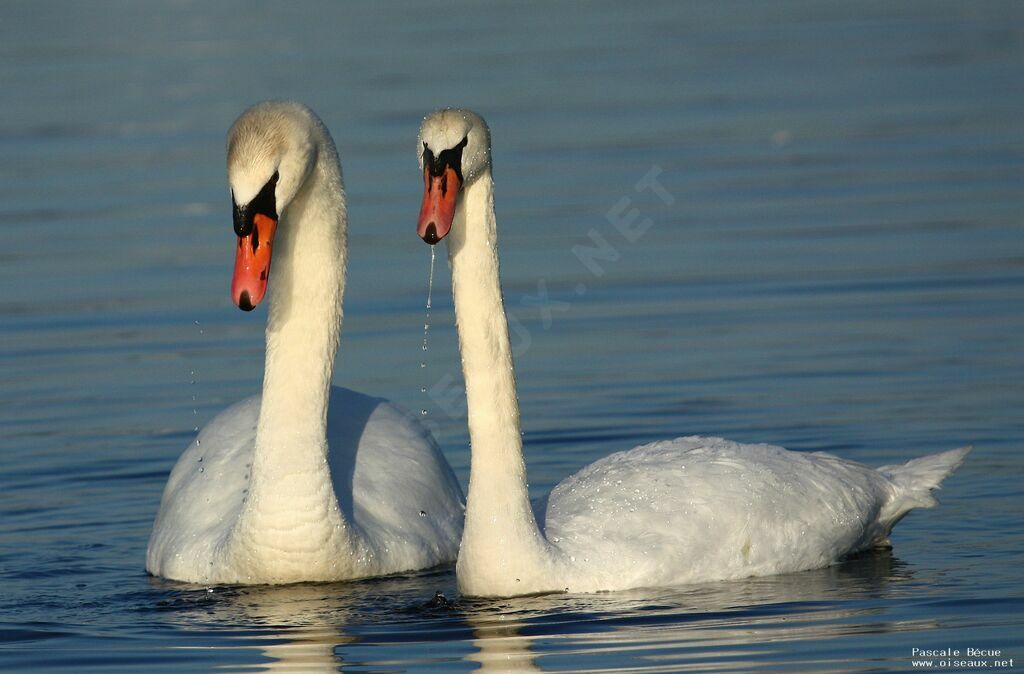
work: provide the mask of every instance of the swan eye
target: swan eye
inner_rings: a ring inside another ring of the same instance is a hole
[[[462,168],[462,153],[468,142],[468,136],[454,147],[441,151],[436,157],[424,142],[423,159],[424,168],[431,176],[438,177],[443,175],[446,168],[451,168],[462,183],[463,179]]]
[[[253,219],[258,214],[264,215],[276,221],[279,219],[276,207],[276,199],[275,192],[279,177],[278,171],[275,172],[259,192],[248,204],[241,206],[234,202],[234,196],[232,192],[233,208],[233,220],[235,233],[240,237],[249,235],[253,229]]]

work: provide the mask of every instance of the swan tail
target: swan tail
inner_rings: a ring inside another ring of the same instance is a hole
[[[911,460],[904,464],[883,466],[876,469],[890,480],[894,487],[893,497],[881,511],[878,520],[882,527],[882,531],[876,539],[876,545],[889,545],[888,536],[894,526],[913,508],[932,508],[939,503],[932,494],[933,490],[940,488],[942,482],[960,466],[972,448],[966,445],[960,448],[926,456]]]

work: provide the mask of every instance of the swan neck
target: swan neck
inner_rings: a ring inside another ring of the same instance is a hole
[[[316,162],[302,188],[282,212],[271,266],[263,389],[247,498],[235,532],[235,543],[244,547],[248,556],[257,560],[272,554],[279,569],[292,564],[297,572],[315,563],[336,564],[343,556],[335,554],[333,560],[321,559],[325,551],[352,548],[354,541],[334,493],[328,461],[327,410],[342,318],[342,302],[346,273],[346,212],[338,159],[328,136],[321,143]]]
[[[468,405],[468,422],[471,445],[471,466],[464,534],[459,557],[460,586],[471,580],[481,568],[508,577],[540,565],[544,547],[529,501],[512,352],[500,284],[492,179],[489,170],[465,187],[449,236],[449,254],[452,270],[453,293]]]
[[[453,294],[468,403],[469,431],[472,447],[472,466],[469,491],[469,498],[500,486],[509,499],[527,502],[525,474],[513,359],[502,295],[497,252],[492,181],[489,174],[484,174],[467,187],[453,223],[449,252],[452,269]]]
[[[280,454],[277,447],[283,444],[299,444],[304,448],[317,447],[316,458],[324,458],[326,451],[326,413],[342,321],[342,301],[346,277],[346,214],[338,171],[324,170],[330,167],[328,153],[320,152],[318,161],[306,183],[282,214],[277,247],[271,269],[269,314],[267,323],[263,394],[257,437],[257,452]]]

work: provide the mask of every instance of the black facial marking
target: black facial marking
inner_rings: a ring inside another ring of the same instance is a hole
[[[444,150],[436,157],[424,142],[423,157],[423,162],[432,177],[443,176],[446,168],[452,168],[461,183],[463,179],[461,168],[462,153],[468,142],[468,137],[464,137],[462,141],[452,148]],[[442,182],[442,191],[446,190],[446,185]]]
[[[276,207],[275,191],[279,176],[276,171],[261,190],[247,205],[240,206],[235,202],[232,194],[233,206],[233,217],[234,231],[240,237],[247,236],[253,231],[253,219],[256,214],[262,214],[275,220],[279,219]]]

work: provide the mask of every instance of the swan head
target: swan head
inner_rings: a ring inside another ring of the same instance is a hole
[[[450,232],[458,200],[464,188],[474,182],[490,165],[490,135],[486,122],[477,114],[469,110],[448,108],[435,111],[426,117],[422,123],[417,143],[417,153],[425,184],[424,195],[417,228],[418,235],[433,246]]]
[[[274,238],[281,215],[300,190],[316,161],[317,149],[317,132],[323,129],[322,123],[309,108],[299,103],[286,101],[266,101],[253,106],[241,114],[229,130],[227,141],[227,159],[228,177],[233,203],[233,226],[238,239],[235,265],[231,288],[232,298],[238,307],[246,311],[252,310],[265,296],[270,270]]]

